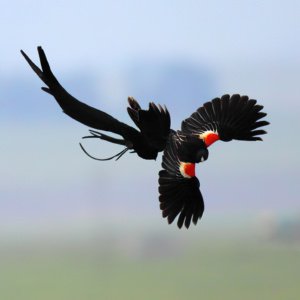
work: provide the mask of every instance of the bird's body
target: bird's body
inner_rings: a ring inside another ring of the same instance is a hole
[[[208,147],[217,141],[245,140],[250,141],[262,140],[259,136],[267,132],[258,128],[270,124],[266,121],[259,120],[267,115],[261,111],[263,106],[256,104],[256,100],[236,94],[231,96],[225,95],[207,102],[189,117],[182,122],[181,130],[175,131],[170,128],[171,124],[169,112],[166,108],[150,102],[148,110],[143,110],[135,99],[129,96],[128,100],[129,106],[127,110],[131,118],[139,130],[119,121],[103,111],[96,109],[81,102],[72,96],[62,87],[53,74],[51,70],[44,52],[41,47],[38,47],[42,70],[37,67],[22,50],[21,52],[31,67],[47,86],[42,89],[53,96],[66,114],[72,118],[88,126],[98,130],[107,131],[120,135],[121,140],[90,129],[92,135],[87,137],[97,138],[117,144],[125,146],[124,150],[112,157],[120,158],[127,150],[131,150],[144,159],[156,159],[159,152],[163,151],[162,169],[159,173],[159,199],[163,217],[167,217],[169,224],[178,216],[177,224],[180,229],[184,224],[187,229],[192,221],[195,225],[203,214],[204,208],[203,198],[199,189],[200,185],[199,181],[195,175],[195,164],[205,161],[208,157]]]

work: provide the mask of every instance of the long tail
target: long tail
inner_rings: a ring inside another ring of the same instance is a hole
[[[97,158],[89,154],[82,145],[80,142],[79,144],[84,153],[89,157],[95,160],[102,161],[106,161],[110,160],[114,158],[116,158],[116,160],[117,160],[123,156],[129,149],[128,147],[127,149],[127,147],[120,152],[113,156],[108,158],[100,159],[102,158]]]
[[[132,145],[131,145],[123,139],[120,139],[114,138],[104,134],[97,131],[91,130],[88,131],[92,134],[89,136],[84,136],[83,139],[92,138],[98,138],[112,143],[121,145],[128,146],[130,149],[130,145],[132,148]]]
[[[110,160],[114,158],[117,160],[123,156],[128,150],[132,149],[132,144],[131,144],[123,139],[119,139],[111,137],[102,133],[93,130],[89,130],[89,132],[92,134],[88,136],[84,136],[83,139],[94,138],[96,138],[107,141],[112,143],[126,146],[126,148],[122,150],[122,151],[111,157],[103,159],[99,158],[97,158],[89,154],[82,145],[80,142],[79,144],[84,153],[91,158],[97,160],[102,161],[106,161]]]
[[[39,56],[42,69],[35,65],[29,57],[21,50],[23,56],[33,70],[48,87],[41,88],[46,92],[54,96],[56,100],[65,113],[72,118],[90,127],[100,130],[109,131],[120,135],[126,139],[131,140],[132,137],[136,138],[140,136],[140,134],[137,130],[130,126],[117,120],[110,115],[102,111],[92,107],[78,100],[66,91],[55,77],[51,69],[46,56],[42,48],[43,47],[38,47]]]

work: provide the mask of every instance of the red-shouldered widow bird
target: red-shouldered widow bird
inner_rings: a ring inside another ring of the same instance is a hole
[[[156,159],[158,152],[163,151],[162,166],[163,170],[159,171],[159,199],[163,217],[167,217],[169,225],[179,215],[177,224],[180,229],[184,224],[187,229],[192,221],[195,225],[202,216],[204,209],[203,197],[199,189],[200,185],[199,181],[195,175],[195,164],[204,161],[208,158],[208,147],[217,140],[225,141],[238,140],[252,141],[263,140],[259,136],[267,133],[259,128],[270,123],[261,119],[267,115],[262,111],[263,106],[257,104],[257,101],[237,94],[231,96],[225,95],[206,103],[190,116],[182,122],[181,130],[175,131],[170,128],[170,116],[167,108],[150,102],[148,110],[143,110],[135,99],[131,97],[128,98],[129,105],[127,109],[131,118],[139,130],[121,122],[104,112],[89,106],[79,101],[69,94],[60,84],[53,74],[51,70],[45,54],[42,48],[38,47],[39,56],[42,69],[36,66],[25,53],[20,51],[33,70],[47,86],[41,88],[46,92],[52,95],[67,115],[84,124],[95,129],[107,131],[120,135],[123,139],[118,139],[90,129],[92,135],[87,137],[94,137],[117,144],[124,145],[125,149],[111,158],[120,158],[128,149],[145,159]]]

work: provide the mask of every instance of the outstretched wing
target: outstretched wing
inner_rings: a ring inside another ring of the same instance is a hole
[[[131,118],[140,130],[142,134],[146,139],[149,144],[159,151],[164,150],[170,132],[170,128],[171,122],[169,113],[166,107],[163,107],[159,105],[156,105],[152,102],[149,103],[149,110],[142,110],[139,104],[133,97],[129,97],[128,102],[130,106],[127,110]]]
[[[191,221],[196,225],[199,218],[201,218],[204,210],[204,204],[202,195],[199,189],[200,185],[199,181],[195,175],[195,164],[180,162],[178,156],[178,147],[181,147],[176,133],[172,132],[170,135],[165,151],[164,150],[162,165],[163,169],[159,173],[159,192],[160,194],[159,199],[163,217],[167,217],[168,222],[170,225],[179,214],[177,224],[180,229],[184,224],[186,228],[189,228]]]
[[[263,140],[259,136],[264,134],[267,132],[259,128],[269,124],[269,122],[261,119],[267,115],[266,113],[262,112],[263,106],[257,104],[257,101],[253,99],[249,99],[248,96],[242,96],[235,94],[230,97],[229,95],[224,95],[220,98],[216,98],[211,101],[206,103],[190,116],[182,122],[181,129],[183,133],[197,135],[204,140],[206,145],[209,146],[217,140],[230,141],[233,139],[238,140],[245,140],[250,141]]]
[[[42,47],[37,47],[38,51],[42,70],[33,63],[26,53],[21,50],[22,54],[32,69],[47,86],[41,88],[46,92],[54,96],[56,100],[66,114],[72,118],[92,128],[113,132],[124,136],[140,134],[137,130],[119,121],[103,111],[96,109],[81,102],[68,93],[61,85],[55,77],[51,70],[45,54]]]

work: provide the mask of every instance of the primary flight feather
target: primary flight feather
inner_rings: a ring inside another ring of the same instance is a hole
[[[128,98],[129,106],[126,110],[138,129],[119,121],[107,113],[87,105],[70,95],[61,85],[55,77],[51,70],[45,54],[42,48],[38,47],[41,69],[21,50],[22,54],[32,69],[46,85],[41,89],[52,95],[66,114],[72,118],[94,129],[111,132],[120,135],[120,139],[109,136],[101,132],[90,130],[91,135],[83,138],[98,138],[113,143],[126,146],[121,152],[109,158],[119,158],[129,150],[144,159],[156,159],[159,152],[163,151],[162,164],[162,169],[159,173],[159,199],[163,217],[167,218],[169,225],[178,217],[177,224],[180,229],[183,225],[188,229],[192,221],[195,225],[202,216],[204,209],[204,204],[199,181],[195,175],[195,164],[205,161],[208,157],[208,147],[218,140],[223,141],[239,140],[252,141],[262,140],[260,136],[267,132],[260,128],[270,123],[261,119],[265,117],[266,113],[262,112],[263,106],[257,104],[256,100],[236,94],[231,96],[225,95],[207,102],[181,124],[181,130],[175,131],[170,128],[171,124],[169,112],[166,107],[150,103],[148,110],[143,110],[133,97]],[[87,155],[91,156],[81,146]]]

